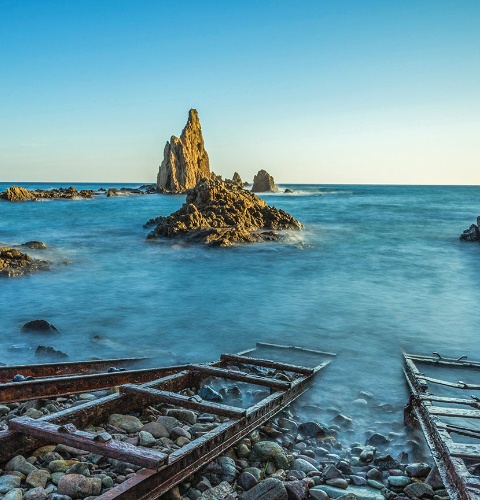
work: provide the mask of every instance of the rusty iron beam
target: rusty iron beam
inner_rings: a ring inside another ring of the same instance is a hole
[[[480,419],[480,410],[472,410],[460,408],[448,408],[436,406],[430,406],[428,409],[431,415],[453,417],[467,418]]]
[[[313,373],[313,369],[311,368],[284,363],[277,362],[264,359],[242,356],[231,354],[222,354],[220,359],[223,361],[231,361],[239,363],[252,365],[257,366],[262,366],[268,368],[293,372],[302,374],[306,375],[310,375]]]
[[[460,381],[457,383],[447,381],[435,378],[430,377],[423,375],[423,380],[434,383],[435,384],[440,385],[466,390],[480,390],[480,385],[474,384],[468,384]]]
[[[44,378],[49,377],[57,377],[62,375],[83,374],[99,372],[107,370],[111,367],[123,367],[138,363],[149,359],[141,356],[141,358],[127,358],[98,360],[58,363],[52,363],[25,365],[18,365],[4,366],[0,367],[0,381],[6,382],[11,381],[16,374],[20,374],[28,376]]]
[[[13,382],[0,385],[0,402],[5,403],[15,401],[25,401],[34,399],[63,396],[77,393],[107,389],[129,382],[132,383],[142,383],[185,370],[186,365],[169,367],[143,369],[137,370],[130,370],[106,373],[65,376],[31,380],[22,382]]]
[[[336,355],[335,353],[327,352],[316,350],[295,346],[286,345],[282,345],[269,343],[257,342],[257,347],[264,347],[272,349],[287,350],[292,350],[294,351],[328,356],[335,357]]]
[[[183,407],[189,409],[200,411],[223,416],[239,418],[245,415],[246,410],[232,406],[201,400],[199,401],[193,397],[185,396],[171,392],[136,386],[132,384],[125,384],[120,387],[121,394],[136,394],[141,395],[153,402],[163,402]]]
[[[413,361],[440,366],[452,367],[453,366],[462,368],[480,369],[480,363],[478,362],[462,360],[461,358],[448,358],[428,356],[417,355],[411,354],[405,354]]]
[[[166,462],[168,455],[155,450],[151,450],[143,447],[138,447],[128,443],[112,439],[105,442],[97,441],[95,434],[79,430],[73,426],[74,430],[71,432],[62,432],[62,426],[56,425],[45,421],[32,419],[28,417],[20,417],[10,420],[9,425],[10,429],[31,435],[40,438],[49,442],[58,443],[94,453],[107,457],[112,458],[155,470],[162,464]]]
[[[266,386],[273,389],[281,389],[285,390],[289,388],[291,384],[290,382],[282,381],[276,379],[246,374],[239,371],[229,370],[210,366],[198,365],[189,365],[189,369],[198,373],[228,379],[244,382],[257,385]]]

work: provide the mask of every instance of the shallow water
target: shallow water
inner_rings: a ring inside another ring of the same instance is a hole
[[[34,239],[46,242],[48,250],[27,252],[55,262],[52,271],[25,277],[0,280],[0,308],[1,314],[0,361],[11,364],[34,362],[34,347],[47,343],[67,353],[72,360],[100,357],[150,356],[154,365],[215,360],[221,352],[234,352],[252,347],[258,341],[300,345],[339,354],[295,407],[295,411],[329,421],[335,410],[355,418],[352,439],[362,440],[368,428],[399,432],[398,441],[408,439],[401,425],[407,393],[402,370],[402,351],[428,354],[435,350],[446,356],[480,358],[478,336],[478,306],[480,302],[479,245],[459,242],[458,237],[479,215],[480,187],[288,185],[296,194],[265,194],[266,201],[291,213],[305,225],[305,231],[291,234],[286,242],[241,246],[229,249],[192,248],[174,242],[146,241],[143,225],[150,218],[171,213],[183,203],[185,196],[151,195],[75,201],[51,201],[15,204],[0,201],[0,243],[11,245]],[[63,333],[48,339],[19,332],[25,322],[39,318],[47,319]],[[361,390],[372,393],[375,399],[366,406],[354,402]],[[323,407],[320,418],[310,403]],[[1,192],[13,183],[0,184]],[[74,184],[78,188],[102,186]]]

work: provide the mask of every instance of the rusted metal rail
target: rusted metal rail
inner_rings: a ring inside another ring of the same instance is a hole
[[[444,358],[435,352],[433,357],[404,354],[405,366],[404,370],[411,393],[410,399],[405,411],[406,422],[414,418],[420,425],[446,488],[452,500],[480,500],[480,477],[470,473],[468,469],[469,465],[480,462],[480,429],[473,426],[474,421],[480,419],[480,407],[478,395],[467,399],[460,392],[458,397],[449,397],[432,394],[432,386],[447,387],[457,392],[468,390],[479,390],[480,386],[459,381],[444,380],[428,376],[420,371],[419,365],[425,365],[425,370],[434,367],[440,367],[447,371],[458,373],[458,368],[478,377],[476,372],[480,367],[480,363],[466,361],[464,356],[458,359]],[[456,442],[451,435],[454,434],[471,439],[468,443]]]
[[[99,500],[145,500],[158,498],[277,413],[304,392],[315,374],[331,362],[334,353],[322,353],[318,364],[310,368],[251,357],[255,349],[232,355],[224,355],[215,363],[182,367],[165,368],[163,376],[138,385],[131,383],[121,385],[119,393],[102,398],[35,420],[24,417],[15,418],[9,421],[9,429],[0,432],[0,462],[5,461],[15,454],[26,453],[39,446],[49,443],[62,443],[70,446],[145,467],[128,480],[99,496]],[[114,441],[107,432],[96,434],[79,430],[84,427],[98,425],[107,420],[112,413],[127,413],[161,402],[223,417],[215,428],[168,455],[158,451]],[[269,394],[257,403],[245,409],[201,399],[198,394],[193,397],[184,396],[183,391],[201,387],[205,379],[216,380],[233,380],[268,389]],[[290,374],[290,383],[275,377],[275,370]],[[266,376],[248,373],[251,368],[264,369]]]

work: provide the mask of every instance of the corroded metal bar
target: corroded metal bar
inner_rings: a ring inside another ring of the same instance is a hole
[[[469,384],[462,382],[455,383],[434,378],[426,376],[423,376],[423,379],[429,382],[436,383],[434,384],[442,385],[455,388],[467,390],[480,390],[480,385],[474,384]]]
[[[55,397],[84,392],[111,388],[128,382],[133,383],[142,383],[185,370],[185,365],[170,367],[122,371],[107,373],[78,375],[38,379],[16,383],[8,383],[0,385],[0,402],[4,403],[14,401],[24,401],[34,399],[50,397]]]
[[[273,349],[290,350],[298,351],[302,352],[329,356],[334,357],[337,355],[334,353],[327,352],[316,350],[295,346],[291,346],[275,344],[269,343],[257,342],[257,347],[265,347]]]
[[[281,370],[289,371],[306,375],[309,375],[313,373],[313,369],[311,368],[284,363],[277,362],[264,359],[255,358],[230,354],[221,354],[221,361],[230,361],[257,366],[261,366],[267,368],[271,368]]]
[[[35,364],[29,365],[20,365],[4,366],[0,367],[0,380],[5,381],[11,381],[14,376],[19,373],[25,376],[29,376],[45,378],[45,377],[75,374],[84,374],[98,372],[107,370],[111,367],[125,367],[143,361],[149,358],[142,357],[140,358],[127,358],[100,360],[85,361],[58,363]]]
[[[95,434],[78,430],[71,433],[67,432],[61,432],[61,426],[40,420],[35,420],[28,417],[21,417],[10,420],[9,425],[10,429],[31,435],[52,442],[66,445],[101,455],[107,457],[116,459],[151,469],[156,469],[165,462],[168,456],[163,453],[112,439],[106,442],[95,441]]]
[[[291,383],[275,379],[253,375],[248,375],[239,371],[228,370],[226,369],[209,366],[199,365],[189,365],[189,369],[200,373],[223,378],[235,380],[258,385],[266,386],[270,388],[287,390],[290,386]]]
[[[409,354],[406,355],[412,360],[423,363],[429,364],[433,364],[439,366],[448,366],[462,367],[476,369],[480,369],[480,363],[476,362],[463,360],[452,358],[442,358]]]
[[[160,402],[164,402],[180,406],[186,408],[223,416],[240,418],[245,415],[246,410],[227,405],[219,404],[214,402],[204,401],[197,401],[196,399],[171,392],[158,390],[150,388],[140,387],[130,384],[125,384],[120,387],[121,394],[138,394],[150,399],[151,401]]]
[[[473,410],[458,408],[460,409],[454,408],[448,408],[436,406],[431,406],[428,410],[432,415],[441,416],[454,417],[480,419],[480,410]]]

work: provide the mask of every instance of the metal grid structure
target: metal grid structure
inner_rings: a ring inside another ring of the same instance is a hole
[[[480,420],[480,394],[474,395],[469,399],[464,396],[465,391],[480,391],[480,385],[468,383],[462,381],[454,382],[429,376],[420,371],[419,366],[425,366],[424,370],[439,368],[444,369],[453,377],[461,370],[466,370],[471,375],[478,376],[480,363],[466,361],[466,355],[457,359],[445,358],[434,352],[434,357],[404,354],[405,373],[411,394],[409,402],[405,410],[406,423],[413,419],[419,422],[445,486],[452,500],[480,500],[480,477],[469,472],[469,466],[480,463],[480,428],[474,425]],[[432,394],[432,386],[436,388],[438,394],[440,387],[454,393],[454,397]]]
[[[98,500],[144,500],[158,498],[276,414],[304,392],[315,374],[331,362],[334,354],[295,347],[270,344],[257,344],[258,347],[287,352],[293,350],[323,357],[323,361],[312,368],[253,357],[256,348],[234,354],[223,354],[218,362],[206,364],[199,364],[153,370],[163,370],[161,377],[140,384],[124,383],[118,393],[34,420],[27,417],[20,417],[9,420],[9,429],[0,432],[0,463],[19,453],[25,453],[46,443],[60,443],[144,467],[126,481],[101,495]],[[172,404],[179,408],[186,408],[226,417],[217,427],[168,455],[157,450],[149,449],[114,440],[108,433],[94,434],[79,429],[105,421],[113,413],[125,413],[157,403]],[[187,388],[198,388],[205,379],[213,376],[223,379],[240,381],[269,389],[269,395],[246,409],[183,395],[181,391]],[[292,373],[291,381],[266,376],[262,373],[266,368]],[[244,369],[248,366],[258,368],[258,374],[253,375]],[[77,392],[90,390],[85,382]],[[98,382],[93,378],[89,381],[97,388]],[[75,379],[76,375],[71,373],[66,377]],[[39,382],[39,392],[43,393]],[[119,372],[128,376],[128,372]]]

